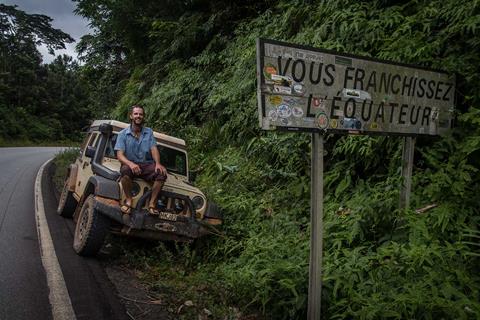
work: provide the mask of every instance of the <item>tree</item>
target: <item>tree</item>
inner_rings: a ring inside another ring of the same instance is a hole
[[[7,138],[43,140],[53,139],[74,138],[73,132],[85,125],[85,119],[88,115],[86,102],[88,101],[85,86],[77,75],[78,71],[78,64],[69,57],[65,56],[59,57],[50,65],[43,65],[37,45],[44,44],[52,55],[55,49],[65,49],[65,43],[70,43],[74,41],[68,34],[51,26],[52,19],[44,15],[26,13],[15,6],[0,4],[0,111],[4,117],[0,118],[0,137]]]
[[[70,43],[74,42],[74,39],[64,32],[51,26],[52,19],[47,16],[39,14],[28,14],[21,10],[17,9],[16,5],[12,6],[0,4],[0,43],[2,47],[9,43],[16,43],[24,41],[33,41],[36,45],[45,44],[49,51],[52,55],[55,49],[65,49],[65,43]]]

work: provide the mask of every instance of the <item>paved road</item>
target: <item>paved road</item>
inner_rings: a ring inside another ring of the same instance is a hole
[[[60,148],[47,148],[33,147],[31,148],[0,148],[0,315],[0,319],[52,319],[47,282],[41,259],[35,219],[34,190],[34,183],[38,170],[43,163],[60,151]],[[56,199],[51,189],[51,185],[45,174],[42,185],[45,211],[56,252],[77,319],[125,319],[126,315],[122,305],[118,301],[113,288],[97,259],[87,259],[76,256],[71,248],[72,241],[73,223],[56,215]]]
[[[51,319],[51,311],[48,298],[48,291],[45,275],[41,261],[35,221],[34,190],[34,181],[40,166],[57,152],[59,148],[0,148],[0,285],[0,319]]]

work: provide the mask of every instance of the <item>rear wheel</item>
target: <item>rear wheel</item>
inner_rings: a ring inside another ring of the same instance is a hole
[[[67,218],[71,218],[73,215],[77,205],[77,202],[73,196],[73,192],[69,191],[68,188],[68,178],[67,178],[64,184],[61,195],[60,196],[58,205],[57,209],[57,213],[61,216]]]
[[[75,230],[73,247],[76,253],[82,256],[95,256],[101,248],[109,228],[109,219],[103,215],[94,208],[94,195],[89,195],[85,201],[84,201],[79,214]]]

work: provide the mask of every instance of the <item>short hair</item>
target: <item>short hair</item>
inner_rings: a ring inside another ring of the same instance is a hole
[[[145,110],[144,107],[138,104],[135,104],[133,105],[129,108],[129,114],[132,114],[135,107],[136,108],[141,108],[145,114]]]

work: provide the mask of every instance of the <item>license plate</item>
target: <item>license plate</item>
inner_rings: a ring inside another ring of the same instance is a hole
[[[164,220],[173,221],[177,221],[177,215],[171,213],[165,212],[160,212],[158,216],[162,219]]]

